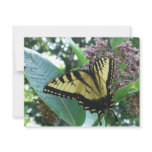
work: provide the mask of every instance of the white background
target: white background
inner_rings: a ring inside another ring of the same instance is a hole
[[[92,152],[100,151],[107,152],[125,152],[144,151],[148,152],[152,151],[152,95],[151,91],[152,79],[152,22],[150,22],[152,19],[152,4],[150,4],[150,0],[125,0],[127,1],[119,0],[104,0],[106,1],[98,0],[78,0],[74,1],[70,0],[53,0],[55,1],[47,0],[6,0],[0,2],[0,71],[1,69],[0,79],[0,151],[31,152],[52,152],[56,151],[75,152],[85,151]],[[61,128],[23,128],[23,120],[16,120],[12,118],[12,70],[11,72],[12,64],[12,25],[130,25],[132,28],[132,32],[133,36],[139,36],[141,39],[141,127],[139,128]]]

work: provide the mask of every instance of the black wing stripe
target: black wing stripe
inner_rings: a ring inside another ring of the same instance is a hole
[[[101,82],[100,79],[99,70],[100,68],[101,70],[101,67],[99,63],[99,62],[98,60],[95,64],[96,69],[99,81]],[[97,66],[97,64],[98,64],[98,65]],[[99,68],[99,69],[98,69],[98,68]]]
[[[51,94],[59,96],[64,96],[65,98],[72,97],[70,98],[75,97],[76,97],[75,94],[76,93],[71,93],[57,89],[49,86],[45,86],[44,90],[42,91],[49,94]],[[59,95],[59,94],[60,94],[61,95]]]
[[[61,77],[60,75],[59,79],[63,84],[65,82],[62,75]]]
[[[100,59],[101,62],[104,68],[104,65],[102,59]]]
[[[71,76],[70,72],[66,74],[67,79],[71,82],[72,81],[73,81]]]
[[[73,75],[84,84],[90,88],[91,88],[91,86],[85,82],[83,78],[82,78],[80,73],[78,72],[80,71],[73,71]]]
[[[96,63],[94,64],[96,69],[92,68],[91,72],[90,70],[91,74],[90,75],[98,91],[99,91],[100,93],[99,88],[95,75],[96,70],[99,78],[99,74],[97,68],[97,64]],[[100,78],[99,79],[100,81]]]

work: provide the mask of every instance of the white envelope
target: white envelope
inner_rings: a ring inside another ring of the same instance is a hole
[[[13,117],[16,118],[23,118],[24,116],[24,37],[130,37],[131,32],[131,28],[128,26],[14,26],[13,29]]]

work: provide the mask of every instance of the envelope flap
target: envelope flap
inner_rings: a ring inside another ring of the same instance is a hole
[[[18,71],[24,71],[24,38],[22,33],[22,29],[17,27],[13,27],[13,50],[14,58],[15,70]]]

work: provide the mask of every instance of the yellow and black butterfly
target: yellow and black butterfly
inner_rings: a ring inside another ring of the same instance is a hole
[[[103,112],[104,114],[106,109],[110,111],[114,114],[115,118],[116,122],[117,121],[117,117],[116,116],[112,110],[113,104],[113,96],[111,92],[110,87],[112,81],[114,68],[114,64],[113,59],[107,57],[103,57],[103,58],[96,60],[94,64],[90,66],[88,70],[82,70],[72,71],[58,77],[54,78],[54,79],[49,81],[44,87],[43,92],[66,98],[75,98],[77,99],[79,104],[82,105],[85,110],[90,110],[93,114],[95,111],[98,115],[98,118],[101,126],[100,116]]]

